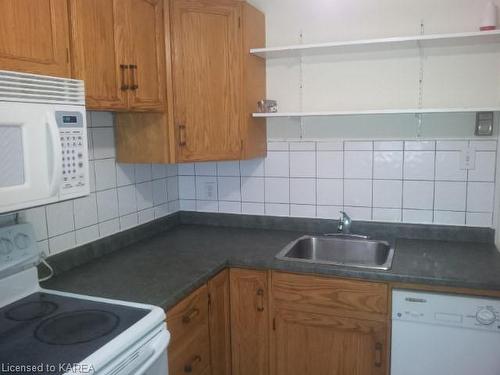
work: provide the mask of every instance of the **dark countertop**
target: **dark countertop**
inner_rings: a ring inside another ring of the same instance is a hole
[[[227,266],[277,270],[376,280],[416,283],[479,289],[500,290],[500,254],[492,243],[402,239],[397,240],[392,269],[388,271],[379,271],[276,260],[275,256],[284,245],[306,232],[302,231],[271,230],[200,225],[181,225],[174,226],[169,230],[133,244],[62,273],[42,284],[44,288],[157,305],[168,309]]]

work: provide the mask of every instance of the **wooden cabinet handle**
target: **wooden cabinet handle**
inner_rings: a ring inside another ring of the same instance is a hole
[[[129,66],[131,78],[131,84],[130,89],[136,91],[139,87],[136,74],[137,70],[137,65],[133,64],[129,65]]]
[[[375,344],[375,367],[381,367],[382,365],[383,347],[382,343],[379,343],[379,342]]]
[[[187,324],[191,322],[195,317],[199,315],[200,311],[198,310],[200,309],[194,308],[187,313],[183,316],[182,321],[185,324]]]
[[[178,125],[179,129],[179,145],[182,146],[186,146],[187,143],[186,142],[185,134],[186,130],[186,126],[184,125]]]
[[[129,88],[126,71],[129,67],[128,65],[122,64],[120,65],[121,79],[121,85],[120,89],[123,91],[125,91],[129,89]]]
[[[202,359],[201,360],[201,356],[197,355],[195,355],[190,362],[185,365],[184,367],[184,371],[185,373],[189,373],[193,372],[193,370],[194,366],[200,363]]]
[[[258,300],[257,311],[262,312],[264,311],[264,290],[261,288],[260,287],[257,291]]]

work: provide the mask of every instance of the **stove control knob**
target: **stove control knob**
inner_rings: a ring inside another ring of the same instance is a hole
[[[476,315],[476,319],[480,324],[485,325],[489,325],[493,324],[496,320],[496,316],[494,312],[491,310],[487,308],[480,308]]]
[[[13,244],[11,240],[7,238],[0,238],[0,254],[6,255],[10,254],[13,250],[14,248]]]
[[[17,248],[21,249],[25,249],[28,247],[29,243],[29,238],[26,234],[22,233],[20,233],[16,235],[14,239],[14,242]]]

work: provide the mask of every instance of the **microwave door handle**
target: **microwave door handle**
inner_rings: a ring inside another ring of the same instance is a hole
[[[54,115],[53,112],[47,112],[47,122],[50,138],[50,147],[49,153],[51,153],[52,159],[52,166],[51,170],[52,174],[50,180],[49,190],[51,197],[57,194],[60,188],[62,176],[62,164],[61,160],[62,154],[62,148],[60,143],[59,134],[59,130],[57,124],[54,119]]]

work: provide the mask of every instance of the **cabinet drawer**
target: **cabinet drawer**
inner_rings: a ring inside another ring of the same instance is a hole
[[[183,300],[167,312],[167,327],[171,334],[171,340],[169,346],[169,354],[175,356],[177,350],[183,350],[187,343],[192,341],[195,336],[199,336],[201,332],[208,334],[208,290],[206,285],[204,285]]]
[[[277,272],[273,272],[272,277],[272,290],[274,303],[288,306],[293,308],[294,305],[303,308],[307,308],[325,312],[329,310],[344,311],[350,314],[360,313],[383,314],[387,314],[388,310],[388,288],[386,284],[351,280],[339,279],[306,275],[300,275]]]
[[[184,375],[188,374],[193,375],[200,375],[210,373],[210,362],[209,339],[208,330],[198,330],[194,336],[190,337],[189,341],[182,343],[183,345],[173,352],[169,349],[169,375]]]

